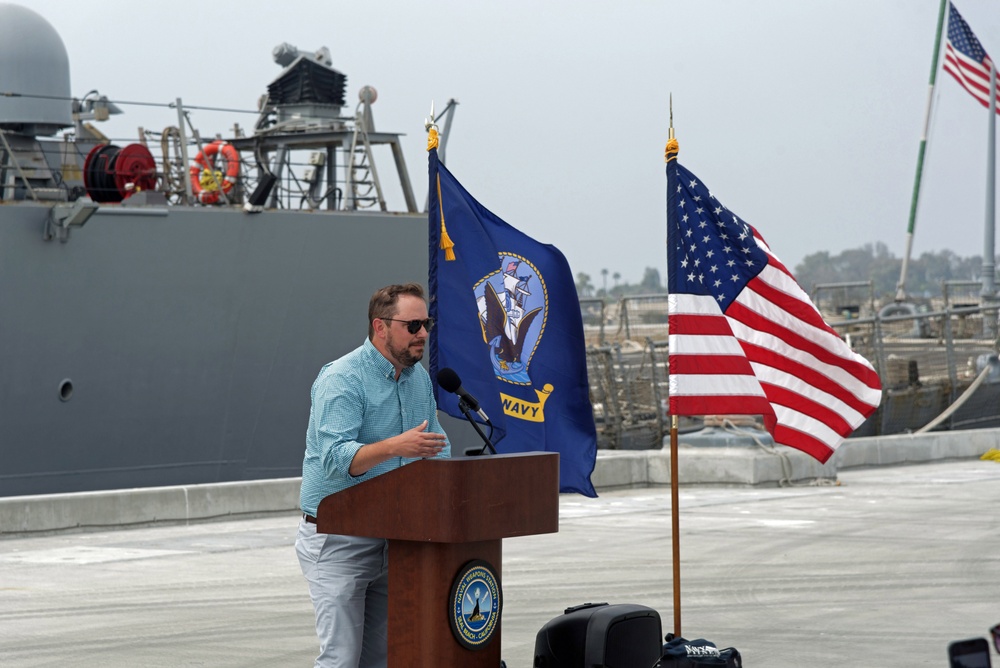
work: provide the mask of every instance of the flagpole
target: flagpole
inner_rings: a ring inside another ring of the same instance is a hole
[[[941,39],[946,5],[950,0],[941,0],[932,63],[922,136],[920,142],[914,186],[911,203],[905,249],[902,264],[900,278],[897,286],[896,301],[900,302],[906,300],[905,286],[908,266],[912,248],[913,236],[922,177],[922,172],[931,113],[933,96],[939,59]]]
[[[679,532],[679,516],[678,467],[678,416],[672,414],[671,419],[670,442],[671,502],[672,536],[673,584],[674,620],[674,637],[681,637],[680,559]]]
[[[674,616],[674,637],[682,637],[681,628],[681,587],[680,574],[679,511],[678,446],[678,415],[671,413],[670,442],[671,516],[672,536],[672,565]],[[665,153],[665,161],[669,163],[672,158],[671,151],[676,158],[677,144],[673,127],[672,106],[672,92],[669,99],[670,122],[667,147]],[[668,256],[670,251],[668,244]]]
[[[993,306],[996,300],[995,263],[995,153],[997,86],[996,66],[990,60],[990,97],[989,108],[987,180],[984,234],[984,251],[982,265],[982,280],[981,295],[983,306]],[[991,339],[996,338],[997,311],[984,311],[984,334]]]

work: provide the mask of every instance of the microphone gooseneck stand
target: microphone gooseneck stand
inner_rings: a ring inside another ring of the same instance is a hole
[[[459,397],[458,405],[463,414],[483,440],[485,444],[483,448],[478,454],[483,455],[488,448],[491,454],[497,455],[497,452],[489,438],[484,434],[479,425],[471,416],[472,410],[466,399]]]

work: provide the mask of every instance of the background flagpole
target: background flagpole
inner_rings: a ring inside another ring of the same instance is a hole
[[[995,64],[990,60],[990,95],[989,108],[987,180],[984,233],[984,251],[982,265],[982,282],[981,295],[983,306],[992,306],[996,303],[995,263],[995,150],[997,87],[997,77]],[[984,334],[990,339],[995,339],[997,332],[997,311],[984,311]]]
[[[922,176],[922,171],[925,152],[938,64],[945,9],[948,0],[941,0],[929,85],[923,130],[920,142],[917,166],[911,204],[905,248],[902,263],[900,279],[897,285],[896,301],[902,301],[906,300],[905,285],[908,265],[911,254],[914,229]]]

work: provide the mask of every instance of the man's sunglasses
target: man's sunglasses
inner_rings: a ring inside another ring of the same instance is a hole
[[[429,318],[422,320],[418,319],[412,320],[401,320],[390,318],[381,318],[384,320],[396,322],[401,322],[406,324],[407,331],[412,335],[417,334],[422,327],[429,333],[434,325],[434,318]]]

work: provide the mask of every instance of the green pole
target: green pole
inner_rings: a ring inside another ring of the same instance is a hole
[[[925,114],[924,125],[919,148],[917,165],[906,239],[906,246],[903,259],[900,278],[897,287],[896,302],[906,300],[905,287],[908,265],[911,254],[913,235],[915,225],[926,145],[931,113],[932,101],[937,73],[941,39],[944,22],[945,10],[949,0],[941,0],[938,18],[936,35],[929,82],[929,88]]]

